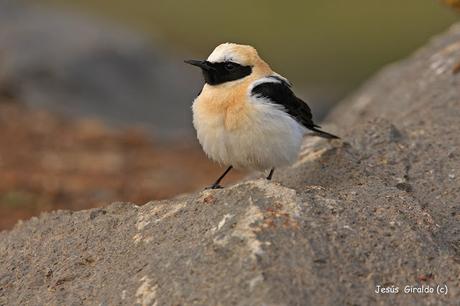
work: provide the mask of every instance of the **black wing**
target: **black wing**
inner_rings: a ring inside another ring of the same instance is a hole
[[[326,138],[340,138],[336,136],[323,131],[319,130],[320,126],[316,125],[313,121],[311,111],[308,105],[302,100],[295,96],[288,83],[283,79],[275,76],[271,76],[277,81],[273,82],[266,82],[256,85],[252,90],[252,95],[258,97],[262,97],[271,101],[272,103],[281,105],[285,108],[286,112],[301,124],[307,128],[317,133],[317,135]]]

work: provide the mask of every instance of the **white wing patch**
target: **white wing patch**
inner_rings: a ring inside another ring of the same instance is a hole
[[[274,72],[272,76],[270,77],[273,78],[277,78],[282,80],[286,83],[287,83],[290,88],[292,85],[292,83],[286,78],[279,74],[275,72]]]
[[[251,95],[253,89],[257,86],[264,83],[280,83],[284,82],[291,86],[291,83],[285,78],[280,75],[275,73],[273,75],[259,79],[252,83],[251,86],[249,86],[248,94]]]

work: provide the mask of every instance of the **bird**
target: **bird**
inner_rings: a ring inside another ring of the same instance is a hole
[[[186,60],[185,63],[201,68],[204,79],[204,85],[192,105],[194,127],[200,144],[208,157],[218,163],[227,166],[225,171],[208,189],[222,188],[221,181],[233,168],[246,170],[269,171],[266,180],[271,180],[275,169],[293,164],[297,160],[305,132],[310,129],[315,135],[328,139],[335,139],[340,137],[321,130],[313,121],[310,107],[293,93],[291,83],[283,76],[273,71],[252,46],[233,43],[222,43],[215,48],[206,60]]]

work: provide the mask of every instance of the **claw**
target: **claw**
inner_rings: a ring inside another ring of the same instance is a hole
[[[223,189],[224,187],[219,184],[214,184],[210,186],[205,188],[205,190],[216,189]]]

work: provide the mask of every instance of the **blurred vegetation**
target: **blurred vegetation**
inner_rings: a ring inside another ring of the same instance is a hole
[[[74,8],[104,16],[150,34],[157,41],[163,41],[181,53],[191,53],[198,57],[206,57],[217,44],[228,41],[252,44],[258,48],[263,57],[267,59],[275,70],[288,76],[294,83],[319,88],[332,88],[340,96],[361,82],[377,69],[387,63],[405,56],[422,44],[430,37],[444,29],[459,18],[455,13],[434,0],[363,0],[291,1],[258,0],[254,1],[237,0],[224,2],[205,0],[186,1],[168,0],[41,0],[54,5]]]

